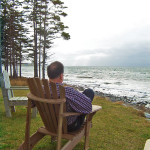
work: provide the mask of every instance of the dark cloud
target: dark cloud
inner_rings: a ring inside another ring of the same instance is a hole
[[[110,47],[107,49],[102,49],[102,48],[98,50],[99,49],[94,50],[95,53],[103,53],[108,57],[96,57],[91,59],[93,60],[90,60],[89,64],[96,65],[105,65],[124,66],[150,66],[150,26],[145,25],[147,26],[140,28],[136,28],[130,31],[125,33],[122,35],[109,40],[109,43],[107,40],[107,44],[106,46]]]
[[[88,64],[95,65],[105,65],[122,66],[150,66],[150,42],[143,42],[139,43],[133,42],[131,43],[127,43],[123,45],[117,46],[119,47],[113,47],[107,51],[102,51],[105,53],[107,57],[97,57],[91,58]],[[101,52],[101,50],[98,51]]]

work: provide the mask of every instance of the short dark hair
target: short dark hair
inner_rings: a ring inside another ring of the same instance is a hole
[[[50,79],[54,79],[58,77],[63,73],[64,73],[64,67],[62,63],[58,61],[56,61],[52,63],[47,67],[47,74]]]

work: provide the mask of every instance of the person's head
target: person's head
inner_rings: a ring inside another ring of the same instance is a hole
[[[64,67],[62,63],[58,61],[54,61],[56,62],[52,62],[47,68],[47,73],[50,80],[61,79],[63,82],[63,79]]]

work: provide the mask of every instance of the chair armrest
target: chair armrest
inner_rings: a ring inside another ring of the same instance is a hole
[[[89,113],[93,113],[96,112],[101,109],[102,109],[102,107],[98,105],[92,105],[92,111]]]
[[[87,115],[87,122],[91,121],[93,117],[98,110],[102,109],[102,107],[97,105],[92,105],[92,111],[88,114]]]
[[[76,115],[80,116],[78,115],[83,115],[83,113],[71,112],[65,112],[67,113],[62,113],[61,116],[63,117],[74,116],[78,116]]]
[[[61,114],[61,116],[63,116],[63,117],[68,117],[69,116],[83,115],[83,113],[78,113],[78,112],[66,112],[66,113]],[[89,114],[92,114],[103,108],[102,107],[97,105],[92,105],[92,111]],[[88,114],[87,115],[88,115]]]

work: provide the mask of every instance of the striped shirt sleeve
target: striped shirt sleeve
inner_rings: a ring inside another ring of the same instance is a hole
[[[91,112],[92,110],[92,106],[90,98],[89,98],[85,95],[76,90],[71,87],[65,87],[66,97],[68,102],[71,107],[75,112],[79,112],[85,114],[87,114]]]

